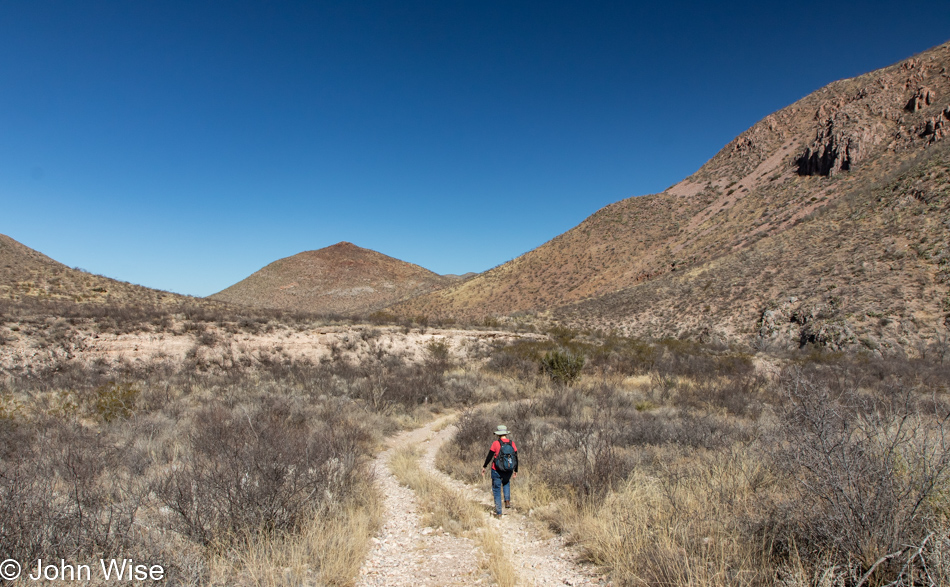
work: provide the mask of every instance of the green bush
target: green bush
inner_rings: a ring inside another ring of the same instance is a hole
[[[450,365],[451,356],[449,347],[443,340],[430,342],[426,347],[427,355],[426,359],[429,364],[443,370],[447,369]]]
[[[574,354],[567,351],[558,350],[554,350],[546,353],[541,359],[540,365],[541,371],[549,376],[554,381],[560,384],[569,385],[573,384],[579,377],[585,363],[585,357],[582,355]]]
[[[132,415],[140,390],[131,383],[122,383],[110,382],[95,389],[95,405],[96,413],[107,423],[117,419],[125,419]]]

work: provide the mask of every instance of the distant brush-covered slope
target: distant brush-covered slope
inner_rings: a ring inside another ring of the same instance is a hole
[[[947,134],[950,129],[950,44],[944,44],[891,67],[831,84],[769,116],[729,143],[695,174],[660,194],[630,198],[603,208],[576,227],[523,256],[458,285],[396,305],[396,312],[463,318],[546,312],[574,324],[655,336],[734,336],[795,337],[834,344],[904,345],[945,335],[948,300],[948,174]]]
[[[347,242],[342,242],[326,248],[305,252],[275,261],[236,284],[209,297],[212,299],[250,306],[331,314],[357,314],[378,310],[413,296],[420,295],[456,282],[459,278],[439,275],[423,268]]]
[[[139,305],[161,306],[166,304],[199,303],[200,299],[157,290],[112,279],[68,267],[21,243],[8,236],[0,234],[0,300],[64,302],[86,304]]]

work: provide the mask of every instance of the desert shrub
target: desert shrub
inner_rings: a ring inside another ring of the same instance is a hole
[[[162,502],[175,513],[182,532],[203,544],[248,532],[271,532],[294,531],[319,505],[344,499],[360,474],[357,457],[360,453],[360,426],[342,420],[331,410],[325,411],[321,420],[279,399],[269,399],[251,413],[241,406],[229,410],[219,403],[206,407],[197,414],[188,436],[188,451],[179,465],[162,478],[155,488]]]
[[[676,405],[698,408],[706,408],[721,409],[732,415],[757,419],[763,410],[763,404],[760,392],[765,386],[765,381],[753,374],[721,377],[717,376],[702,377],[676,386],[677,392]]]
[[[536,362],[526,359],[506,350],[495,350],[491,355],[486,365],[487,370],[497,373],[510,375],[518,379],[524,380],[529,379],[537,373],[538,368]]]
[[[661,352],[656,345],[634,339],[628,339],[612,336],[605,339],[603,343],[592,348],[588,353],[590,366],[594,369],[606,373],[613,373],[623,375],[634,375],[648,373],[654,367]]]
[[[266,323],[266,321],[258,318],[257,320],[246,317],[238,319],[237,325],[240,330],[252,334],[256,334],[260,332],[262,324]]]
[[[200,346],[214,347],[218,340],[218,338],[215,331],[209,329],[200,330],[198,337],[197,342]]]
[[[131,416],[140,393],[140,389],[131,383],[118,383],[113,381],[97,388],[94,393],[96,414],[105,422],[111,422],[117,419],[124,419]]]
[[[575,354],[568,351],[556,350],[548,351],[541,359],[540,364],[541,371],[546,374],[555,382],[564,385],[570,386],[579,378],[585,362],[585,356]]]
[[[582,500],[599,500],[623,481],[633,468],[634,460],[627,458],[618,441],[619,428],[615,421],[597,416],[588,418],[568,421],[559,430],[559,436],[564,444],[565,452],[547,464],[541,472],[543,477],[550,485],[563,484]]]
[[[541,417],[554,417],[565,420],[577,416],[593,403],[593,398],[583,390],[576,387],[554,389],[540,396],[534,404],[534,415]]]
[[[425,331],[429,324],[429,319],[427,315],[417,315],[411,319],[410,324],[417,326],[421,332]]]
[[[452,376],[443,379],[439,392],[438,398],[441,403],[448,406],[456,406],[463,407],[472,405],[476,400],[476,392],[479,385],[478,379],[464,376]]]
[[[451,357],[449,347],[444,341],[432,341],[426,345],[426,362],[434,369],[440,369],[443,371],[447,369],[451,366],[450,359]]]
[[[372,313],[367,317],[368,321],[376,325],[390,324],[394,324],[398,321],[398,317],[393,314],[382,311],[377,311]]]
[[[867,396],[854,391],[835,392],[798,372],[791,372],[782,382],[782,389],[788,401],[782,413],[782,442],[775,455],[778,462],[796,483],[796,500],[789,505],[793,527],[787,530],[800,549],[809,549],[811,555],[830,554],[842,562],[855,559],[867,570],[881,557],[907,545],[920,543],[945,507],[943,497],[950,479],[950,451],[946,450],[947,443],[946,414],[927,412],[908,389],[896,390],[889,396]]]
[[[691,448],[720,449],[726,447],[735,442],[750,442],[755,436],[754,428],[744,426],[730,419],[708,414],[685,411],[672,414],[660,415],[654,413],[634,411],[628,414],[614,440],[620,445],[629,447],[673,445]]]
[[[144,487],[129,480],[123,472],[122,456],[98,435],[75,424],[50,420],[42,424],[42,430],[26,431],[19,425],[12,429],[6,424],[3,440],[14,438],[20,442],[16,451],[5,452],[0,472],[0,542],[4,546],[6,556],[29,562],[38,558],[75,558],[92,555],[115,555],[134,552],[133,520],[145,494]]]
[[[484,457],[493,438],[492,431],[500,422],[495,422],[498,418],[484,410],[468,409],[461,414],[456,422],[456,432],[449,445],[458,457],[467,462],[474,462]]]
[[[376,362],[360,366],[352,375],[350,388],[354,396],[360,399],[377,412],[388,414],[409,411],[420,405],[435,402],[441,402],[445,399],[444,372],[438,364],[431,363],[421,364],[403,364],[400,360],[392,362]]]

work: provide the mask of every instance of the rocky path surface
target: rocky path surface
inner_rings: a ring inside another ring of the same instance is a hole
[[[420,428],[397,435],[375,461],[377,480],[385,497],[386,521],[356,580],[358,586],[449,585],[490,585],[495,582],[478,564],[485,556],[471,539],[453,536],[438,529],[425,527],[421,521],[421,511],[414,492],[398,483],[387,466],[396,448],[409,444],[419,446],[424,452],[424,462],[434,462],[437,451],[455,433],[454,425],[445,426],[450,415]],[[440,481],[460,491],[469,499],[482,505],[485,512],[485,524],[502,534],[509,559],[518,572],[518,585],[557,586],[584,586],[605,584],[593,570],[578,563],[577,553],[566,545],[560,536],[552,536],[531,519],[511,508],[501,519],[492,518],[493,504],[489,482],[477,488],[453,479],[438,471],[430,470]],[[511,502],[517,506],[516,480]]]

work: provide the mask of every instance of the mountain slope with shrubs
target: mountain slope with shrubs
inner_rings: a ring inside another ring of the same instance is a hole
[[[219,305],[191,297],[153,289],[116,280],[68,267],[28,247],[8,236],[0,234],[0,300],[23,304],[50,302],[60,306],[63,302],[79,304],[138,305],[160,306],[170,304],[175,305],[185,302],[197,305]]]
[[[457,281],[458,277],[442,276],[423,268],[347,242],[341,242],[326,248],[305,252],[275,261],[241,281],[211,296],[211,299],[249,306],[327,314],[355,314],[372,312],[406,299],[440,288]]]
[[[854,344],[914,346],[946,333],[950,227],[949,175],[946,138],[950,122],[950,42],[887,68],[831,84],[767,117],[729,143],[696,173],[660,194],[630,198],[605,207],[573,229],[518,258],[466,282],[395,306],[400,313],[465,318],[544,312],[557,308],[554,317],[584,327],[612,329],[645,336],[718,336],[783,340],[826,340],[840,347]]]

